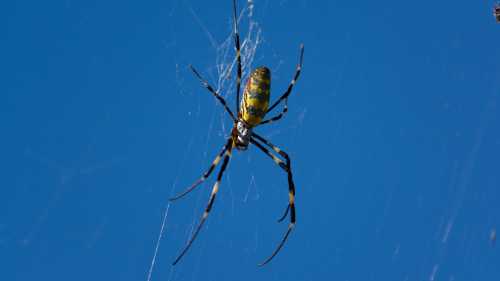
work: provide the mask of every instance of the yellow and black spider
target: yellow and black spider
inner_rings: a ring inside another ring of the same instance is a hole
[[[233,0],[233,27],[235,44],[237,67],[236,94],[236,110],[238,114],[237,119],[227,105],[225,99],[217,93],[211,85],[190,65],[191,69],[206,89],[212,93],[224,107],[234,122],[234,126],[228,140],[205,173],[192,185],[184,191],[170,199],[171,201],[179,199],[193,190],[201,183],[207,179],[221,160],[223,159],[222,165],[219,171],[206,208],[194,233],[182,251],[172,264],[177,264],[191,246],[211,211],[220,183],[223,174],[228,164],[233,148],[240,150],[246,150],[250,143],[254,145],[267,155],[282,169],[288,174],[289,202],[284,214],[278,221],[283,221],[290,212],[290,222],[286,233],[273,253],[259,265],[265,265],[278,253],[286,241],[296,222],[295,199],[295,189],[292,174],[290,160],[288,154],[257,134],[252,130],[257,126],[274,122],[282,118],[287,111],[287,99],[301,72],[304,48],[302,43],[300,47],[300,58],[293,78],[287,89],[273,104],[269,107],[271,74],[267,67],[257,67],[250,75],[245,86],[240,106],[240,88],[242,72],[241,66],[240,45],[236,15],[236,4]],[[264,116],[282,102],[284,106],[281,112],[274,117],[264,120]],[[283,159],[281,159],[268,149],[269,147]]]

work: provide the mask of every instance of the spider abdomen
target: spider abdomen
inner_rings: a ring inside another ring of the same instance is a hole
[[[250,127],[254,127],[260,123],[264,117],[269,107],[270,91],[270,82],[271,78],[270,71],[267,67],[258,67],[251,73],[244,89],[241,105],[241,117],[246,124]]]

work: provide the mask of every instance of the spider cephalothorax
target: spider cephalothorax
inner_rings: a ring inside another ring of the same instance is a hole
[[[300,45],[300,57],[294,76],[287,89],[273,104],[269,107],[271,74],[267,67],[258,67],[250,74],[244,89],[243,96],[240,102],[240,90],[242,73],[240,47],[240,42],[236,17],[236,4],[233,0],[233,26],[235,43],[237,67],[236,94],[236,117],[228,106],[224,98],[217,93],[209,83],[191,66],[191,69],[205,87],[222,104],[234,123],[231,135],[206,172],[191,186],[170,200],[176,200],[187,194],[208,178],[220,161],[223,160],[221,167],[217,175],[217,179],[213,187],[208,203],[197,227],[187,244],[173,263],[174,265],[183,257],[194,241],[211,211],[224,172],[228,164],[233,149],[246,150],[251,143],[272,159],[283,171],[287,173],[289,197],[288,204],[284,214],[278,221],[284,220],[290,212],[290,223],[285,234],[275,250],[261,265],[267,264],[280,250],[286,241],[296,222],[295,207],[295,188],[292,173],[290,159],[287,153],[254,132],[254,128],[261,125],[271,123],[280,119],[287,113],[287,99],[301,72],[304,47]],[[282,102],[284,104],[281,112],[273,117],[263,120],[266,115]]]
[[[235,147],[239,150],[246,150],[248,147],[252,134],[252,130],[244,121],[240,120],[239,120],[234,127],[232,133],[233,140],[235,144]]]

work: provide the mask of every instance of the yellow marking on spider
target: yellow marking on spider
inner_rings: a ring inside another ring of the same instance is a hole
[[[217,165],[221,159],[222,158],[218,155],[216,158],[216,160],[215,158],[212,165]]]
[[[220,181],[216,181],[215,185],[214,186],[212,191],[212,195],[214,195],[218,192]]]
[[[256,93],[261,94],[263,93],[263,89],[259,86],[261,85],[255,84],[250,84],[250,88],[249,86],[251,92],[258,92]]]
[[[282,160],[273,155],[272,156],[272,157],[276,164],[281,165],[279,164],[284,163]]]
[[[262,83],[269,85],[270,83],[270,79],[261,78],[259,82]]]
[[[295,196],[291,193],[289,193],[289,202],[290,204],[294,204]]]
[[[270,88],[270,70],[265,67],[258,67],[251,73],[243,91],[243,105],[240,112],[243,120],[250,128],[258,125],[264,117],[269,106]]]

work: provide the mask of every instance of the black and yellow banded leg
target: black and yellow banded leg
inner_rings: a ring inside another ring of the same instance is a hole
[[[285,104],[283,110],[277,115],[269,119],[262,121],[259,125],[265,124],[267,123],[271,123],[280,119],[286,114],[288,110],[286,101],[298,79],[300,75],[302,67],[303,61],[304,46],[302,43],[300,46],[300,51],[299,62],[296,68],[295,74],[289,85],[287,89],[281,97],[269,107],[266,113],[268,113],[276,107],[280,102],[285,101]]]
[[[189,66],[192,71],[197,77],[205,88],[213,94],[219,101],[224,107],[231,117],[234,122],[238,122],[234,115],[227,105],[227,104],[224,98],[218,94],[208,82],[206,79],[205,80],[191,64],[190,66]]]
[[[262,262],[259,266],[263,266],[272,260],[277,254],[281,249],[285,243],[289,235],[295,226],[296,221],[295,198],[295,185],[294,185],[291,167],[291,162],[289,157],[287,153],[275,146],[271,143],[265,139],[254,133],[251,138],[250,142],[256,146],[272,159],[278,165],[285,171],[287,172],[288,183],[289,189],[289,204],[286,210],[284,216],[279,220],[283,220],[290,211],[290,222],[287,230],[283,238],[273,253],[267,259]],[[281,156],[285,159],[285,162],[272,153],[267,148],[262,145],[259,141],[263,143],[272,149]]]
[[[234,25],[233,27],[234,31],[235,49],[236,53],[237,69],[236,91],[237,94],[236,99],[236,111],[237,113],[241,110],[239,109],[240,103],[240,93],[241,81],[242,73],[241,58],[240,43],[240,39],[238,29],[238,22],[236,8],[236,0],[233,0],[233,19]]]
[[[291,176],[290,158],[289,158],[288,154],[271,143],[267,140],[255,133],[251,134],[257,139],[262,142],[266,145],[274,150],[275,152],[280,154],[287,162],[288,168],[286,169],[281,166],[284,164],[279,164],[283,162],[277,163],[281,167],[286,171],[288,172],[289,169],[290,173],[290,176],[289,181],[291,181],[291,185],[293,188],[293,194],[295,194],[295,190],[293,180]],[[278,220],[278,222],[279,222],[283,221],[286,217],[290,209],[290,204],[288,204],[286,209],[284,213]],[[274,160],[273,156],[269,156]]]
[[[280,119],[287,113],[288,109],[287,103],[288,99],[285,99],[284,101],[285,103],[282,111],[277,115],[273,117],[266,120],[264,120],[258,124],[261,125],[271,123],[272,123],[279,120]]]
[[[267,140],[255,133],[251,134],[257,139],[262,142],[266,145],[274,150],[275,152],[280,154],[287,162],[287,164],[285,164],[286,170],[283,166],[283,162],[279,159],[275,160],[276,158],[268,152],[265,154],[267,154],[281,167],[286,171],[290,171],[289,182],[291,182],[291,186],[293,191],[293,195],[295,195],[295,191],[293,179],[291,173],[292,173],[290,165],[290,159],[287,153],[277,147],[271,143]],[[286,209],[284,213],[278,220],[278,222],[279,222],[283,221],[286,217],[290,209],[290,204],[288,204]],[[264,152],[268,151],[264,148]]]
[[[227,142],[219,153],[213,161],[212,163],[205,173],[194,183],[188,188],[180,193],[169,199],[171,201],[173,201],[181,198],[189,193],[193,190],[209,177],[222,158],[224,154],[228,149],[232,143],[232,138],[229,138]]]
[[[232,152],[233,146],[231,141],[229,148],[225,152],[224,159],[219,172],[217,176],[217,179],[214,185],[207,205],[199,223],[195,231],[182,251],[172,264],[172,265],[176,265],[189,249],[199,233],[211,210],[218,191],[223,174],[228,164]]]

